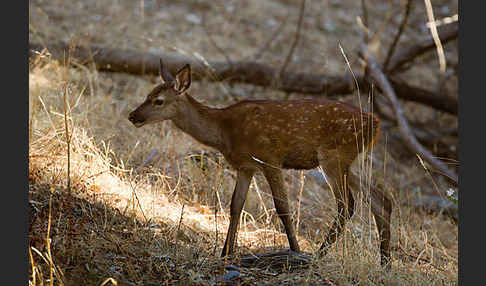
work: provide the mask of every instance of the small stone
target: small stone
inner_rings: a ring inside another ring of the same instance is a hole
[[[230,264],[231,265],[227,265],[226,264],[225,269],[229,271],[231,270],[235,271],[239,271],[239,268],[237,266]]]
[[[201,24],[201,18],[194,14],[187,14],[185,17],[185,19],[189,22],[193,24],[197,24],[197,25]]]

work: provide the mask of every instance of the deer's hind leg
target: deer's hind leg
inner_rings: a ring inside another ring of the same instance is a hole
[[[328,249],[338,238],[342,232],[347,220],[353,216],[355,203],[351,192],[349,186],[348,178],[349,168],[353,160],[340,156],[340,151],[334,150],[336,151],[326,151],[319,154],[319,165],[322,167],[335,198],[337,206],[338,215],[335,219],[325,239],[320,248],[320,252],[322,255],[326,255]]]
[[[380,243],[380,253],[381,265],[387,267],[387,269],[390,269],[390,257],[391,223],[391,215],[393,206],[391,201],[384,192],[383,190],[373,184],[369,184],[370,192],[369,191],[370,199],[371,211],[375,219],[379,235]],[[359,178],[354,174],[350,179],[351,188],[359,190],[361,187],[359,183]]]
[[[390,263],[391,259],[390,252],[391,228],[391,224],[392,202],[382,191],[375,187],[371,187],[371,208],[373,215],[374,215],[380,238],[380,250],[381,266],[386,266],[389,270],[391,265]]]

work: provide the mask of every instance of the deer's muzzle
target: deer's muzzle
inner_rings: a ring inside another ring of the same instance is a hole
[[[134,111],[129,114],[128,120],[137,127],[140,127],[144,125],[145,119],[137,115],[138,114]]]

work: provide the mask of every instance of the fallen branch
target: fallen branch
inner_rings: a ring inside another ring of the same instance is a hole
[[[296,252],[289,250],[281,250],[276,252],[257,254],[253,254],[255,253],[245,255],[241,258],[240,263],[242,267],[254,268],[273,269],[282,269],[282,267],[286,267],[286,269],[293,268],[307,268],[312,259],[312,254],[305,252]]]
[[[278,75],[278,70],[266,65],[251,61],[235,62],[231,66],[225,61],[208,61],[213,76],[209,75],[207,66],[197,59],[184,57],[172,54],[139,53],[134,51],[105,48],[100,46],[92,45],[88,47],[78,46],[73,57],[82,62],[94,61],[97,69],[101,71],[121,72],[139,75],[159,75],[159,59],[163,58],[165,65],[171,73],[176,73],[180,67],[187,63],[191,65],[192,76],[193,80],[207,79],[211,81],[220,80],[231,82],[247,83],[260,86],[271,87],[272,82]],[[277,86],[272,87],[285,92],[294,92],[303,93],[340,95],[350,93],[354,90],[352,76],[333,76],[303,73],[285,72]],[[41,51],[47,48],[53,59],[61,59],[70,46],[63,42],[49,43],[47,47],[35,43],[29,43],[30,50]]]
[[[267,65],[251,61],[235,62],[230,65],[225,61],[209,61],[210,69],[198,60],[175,55],[146,53],[141,53],[133,51],[104,48],[96,45],[88,47],[78,46],[72,56],[80,62],[94,62],[99,71],[121,72],[139,75],[145,75],[150,74],[159,76],[159,59],[163,58],[166,66],[171,73],[176,73],[180,67],[187,63],[191,64],[191,69],[193,73],[193,80],[206,79],[212,81],[226,81],[230,83],[244,83],[272,88],[289,93],[301,93],[317,95],[323,95],[329,97],[352,94],[355,90],[355,82],[352,75],[338,76],[310,73],[285,72],[276,84],[272,85],[279,71]],[[411,86],[397,79],[393,79],[392,84],[397,93],[398,97],[427,105],[438,110],[457,115],[457,100],[443,95],[438,95],[418,87]],[[51,43],[46,47],[36,43],[28,43],[32,55],[47,48],[52,58],[62,60],[65,52],[69,50],[69,45],[63,42]],[[355,78],[361,88],[367,85],[362,74],[357,73]]]
[[[458,101],[457,99],[445,94],[437,94],[435,93],[417,86],[410,85],[406,83],[402,80],[396,77],[391,77],[389,80],[397,96],[405,100],[416,102],[429,106],[441,111],[444,111],[451,114],[456,115],[458,114]]]
[[[366,46],[363,44],[360,49],[359,54],[364,59],[367,64],[366,68],[368,69],[369,75],[387,98],[391,104],[392,107],[399,126],[399,130],[407,147],[413,152],[417,154],[426,161],[441,172],[441,174],[454,181],[457,186],[458,179],[457,174],[446,166],[444,163],[438,160],[425,148],[419,143],[413,134],[405,117],[402,109],[391,84],[378,66],[373,56],[369,52]]]

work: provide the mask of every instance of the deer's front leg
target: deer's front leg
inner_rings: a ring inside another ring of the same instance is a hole
[[[293,251],[299,252],[300,250],[291,218],[286,185],[285,185],[282,172],[280,169],[276,169],[272,167],[267,167],[262,170],[269,184],[271,189],[275,207],[278,215],[280,218],[285,228],[290,248]]]
[[[232,196],[230,211],[230,224],[228,230],[226,240],[222,252],[222,257],[223,257],[232,253],[239,221],[240,215],[245,202],[251,180],[255,171],[249,170],[238,170],[237,175],[237,179],[235,189]]]

